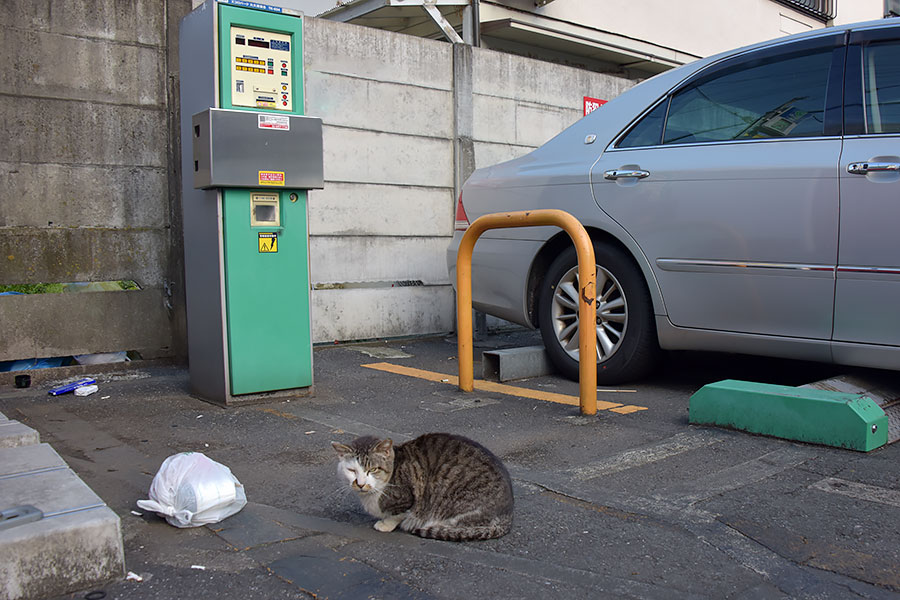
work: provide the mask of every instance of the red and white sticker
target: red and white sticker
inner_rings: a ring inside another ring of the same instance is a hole
[[[583,97],[584,105],[584,116],[585,116],[597,109],[607,102],[606,100],[585,96]]]
[[[258,125],[259,129],[290,130],[290,121],[289,117],[281,115],[263,114],[258,114]]]
[[[259,179],[259,185],[278,186],[285,186],[285,172],[267,171],[258,171]]]

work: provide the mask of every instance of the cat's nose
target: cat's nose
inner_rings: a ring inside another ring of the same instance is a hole
[[[362,491],[367,492],[371,490],[371,485],[367,484],[364,484],[361,488]]]

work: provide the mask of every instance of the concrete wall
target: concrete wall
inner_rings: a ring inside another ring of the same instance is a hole
[[[455,327],[454,293],[448,279],[445,252],[453,232],[457,188],[474,166],[484,166],[526,154],[583,116],[583,96],[611,98],[633,85],[630,81],[506,54],[311,18],[305,23],[306,113],[324,119],[325,190],[310,192],[310,251],[314,341],[365,339],[452,331]]]
[[[145,357],[185,357],[177,52],[177,24],[191,7],[191,0],[67,2],[11,0],[0,6],[0,129],[5,144],[0,152],[0,284],[88,281],[135,280],[141,291],[0,297],[0,360],[137,349]],[[310,18],[304,31],[306,113],[323,118],[326,187],[310,193],[310,252],[314,341],[351,340],[447,332],[454,329],[454,294],[447,275],[445,253],[453,228],[457,188],[474,167],[518,156],[542,143],[582,116],[582,96],[613,97],[631,84],[624,80],[479,49]]]
[[[582,117],[584,96],[608,100],[614,98],[635,84],[630,80],[530,59],[515,55],[475,48],[473,52],[472,79],[472,128],[476,166],[481,167],[518,157],[543,144]]]
[[[180,283],[181,236],[173,207],[177,201],[171,165],[178,148],[172,145],[171,124],[177,107],[173,103],[177,21],[190,9],[190,0],[65,2],[46,0],[11,0],[0,3],[0,137],[3,141],[0,164],[0,284],[134,280],[143,288],[133,292],[107,292],[0,298],[0,323],[5,324],[0,343],[0,360],[136,349],[146,357],[177,355],[183,333],[177,305],[166,294]]]

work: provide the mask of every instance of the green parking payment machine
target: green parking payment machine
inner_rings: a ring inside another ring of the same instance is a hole
[[[302,13],[286,7],[236,0],[207,0],[182,20],[179,39],[182,130],[182,197],[189,366],[192,394],[225,406],[310,393],[313,385],[309,274],[307,189],[323,188],[322,120],[303,115]]]

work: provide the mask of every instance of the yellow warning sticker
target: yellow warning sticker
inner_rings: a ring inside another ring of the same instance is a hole
[[[258,171],[259,185],[285,186],[285,172],[265,171]]]
[[[258,235],[258,243],[259,253],[277,253],[278,249],[277,238],[277,233],[264,233],[260,232]]]

